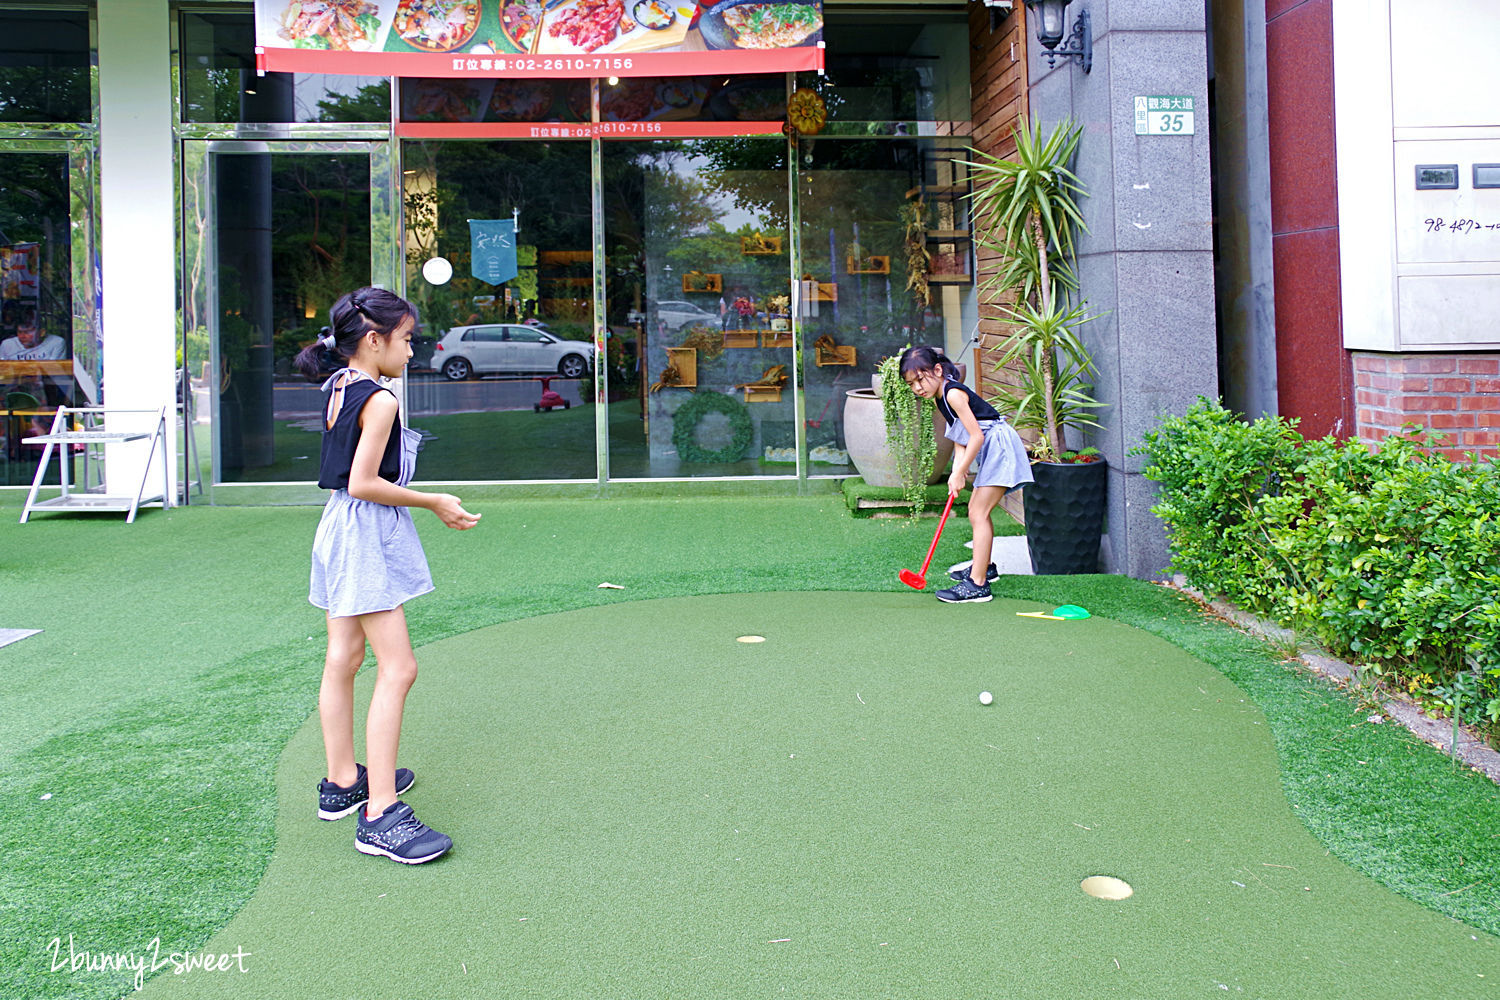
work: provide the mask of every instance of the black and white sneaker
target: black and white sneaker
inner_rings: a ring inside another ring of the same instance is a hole
[[[948,575],[951,580],[958,581],[969,577],[973,561],[967,561],[950,567]],[[993,582],[998,579],[999,574],[995,564],[990,562],[987,569],[986,578],[987,583]]]
[[[319,799],[318,818],[327,821],[338,820],[353,813],[369,800],[367,768],[362,764],[356,763],[357,779],[352,785],[345,787],[337,785],[325,778],[319,784]],[[414,772],[405,768],[397,768],[395,775],[396,791],[400,796],[414,785]]]
[[[964,576],[951,588],[937,591],[936,595],[939,600],[948,603],[983,603],[993,600],[989,584],[977,585],[968,577]]]
[[[403,864],[420,864],[433,860],[450,850],[453,844],[452,839],[446,835],[431,829],[416,818],[411,807],[399,801],[385,809],[381,816],[371,821],[363,810],[359,812],[354,846],[361,853],[386,857]]]

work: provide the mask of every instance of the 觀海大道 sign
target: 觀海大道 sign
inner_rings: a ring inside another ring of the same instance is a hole
[[[1157,95],[1153,96],[1138,96],[1134,98],[1135,135],[1194,135],[1194,97],[1184,95]]]
[[[821,2],[652,0],[255,0],[257,67],[263,71],[415,77],[586,77],[773,73],[823,69]]]

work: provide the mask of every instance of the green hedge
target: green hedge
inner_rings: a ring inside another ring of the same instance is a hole
[[[1464,720],[1500,732],[1500,469],[1491,461],[1456,463],[1422,448],[1435,443],[1418,433],[1387,438],[1377,449],[1336,439],[1304,440],[1292,421],[1269,417],[1246,423],[1218,404],[1201,399],[1184,416],[1168,418],[1144,438],[1145,475],[1161,485],[1154,510],[1167,526],[1173,565],[1194,586],[1306,634],[1402,688],[1430,708],[1459,713]]]

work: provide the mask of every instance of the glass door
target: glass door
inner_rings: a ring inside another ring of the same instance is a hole
[[[91,156],[87,144],[16,140],[0,143],[0,402],[5,406],[0,430],[0,485],[28,485],[34,476],[42,446],[23,444],[25,438],[46,431],[58,405],[85,405],[98,402],[99,352],[94,336],[94,276],[90,265],[93,197]],[[56,481],[55,464],[48,481]]]
[[[407,377],[411,424],[426,436],[420,467],[423,478],[447,481],[572,481],[597,479],[594,377],[595,371],[590,149],[588,139],[431,139],[406,140],[402,155],[406,289],[421,313],[423,330]],[[514,275],[493,269],[493,246],[514,253]]]
[[[183,338],[185,482],[209,483],[214,487],[245,483],[304,483],[316,480],[320,441],[320,388],[292,368],[292,357],[319,336],[333,301],[344,292],[372,283],[396,288],[392,240],[373,235],[394,233],[388,144],[218,140],[184,143]]]
[[[853,473],[844,448],[843,408],[848,391],[868,388],[880,359],[898,355],[910,344],[927,344],[941,349],[962,366],[966,361],[976,322],[966,177],[960,164],[966,155],[966,139],[888,136],[865,138],[821,137],[800,139],[799,190],[803,290],[800,326],[813,363],[804,367],[809,450],[829,456],[825,464],[812,463],[811,475]]]
[[[797,475],[796,356],[791,305],[792,246],[790,241],[785,137],[776,135],[605,142],[602,152],[606,244],[611,272],[609,327],[622,351],[611,359],[610,478],[771,477]]]

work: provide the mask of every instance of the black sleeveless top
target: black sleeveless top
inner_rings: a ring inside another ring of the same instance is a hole
[[[359,418],[365,404],[377,391],[391,391],[367,376],[346,383],[343,389],[344,400],[333,426],[323,431],[318,486],[325,489],[347,489],[352,462],[361,434]],[[378,470],[379,477],[391,482],[398,482],[400,473],[400,441],[399,424],[393,424]],[[329,403],[338,389],[330,385],[324,407],[325,421]]]
[[[935,399],[936,403],[949,426],[959,422],[948,403],[946,397],[949,390],[956,387],[966,392],[971,410],[977,421],[995,420],[1000,419],[1000,414],[985,400],[970,388],[954,379],[945,377],[942,390]]]

